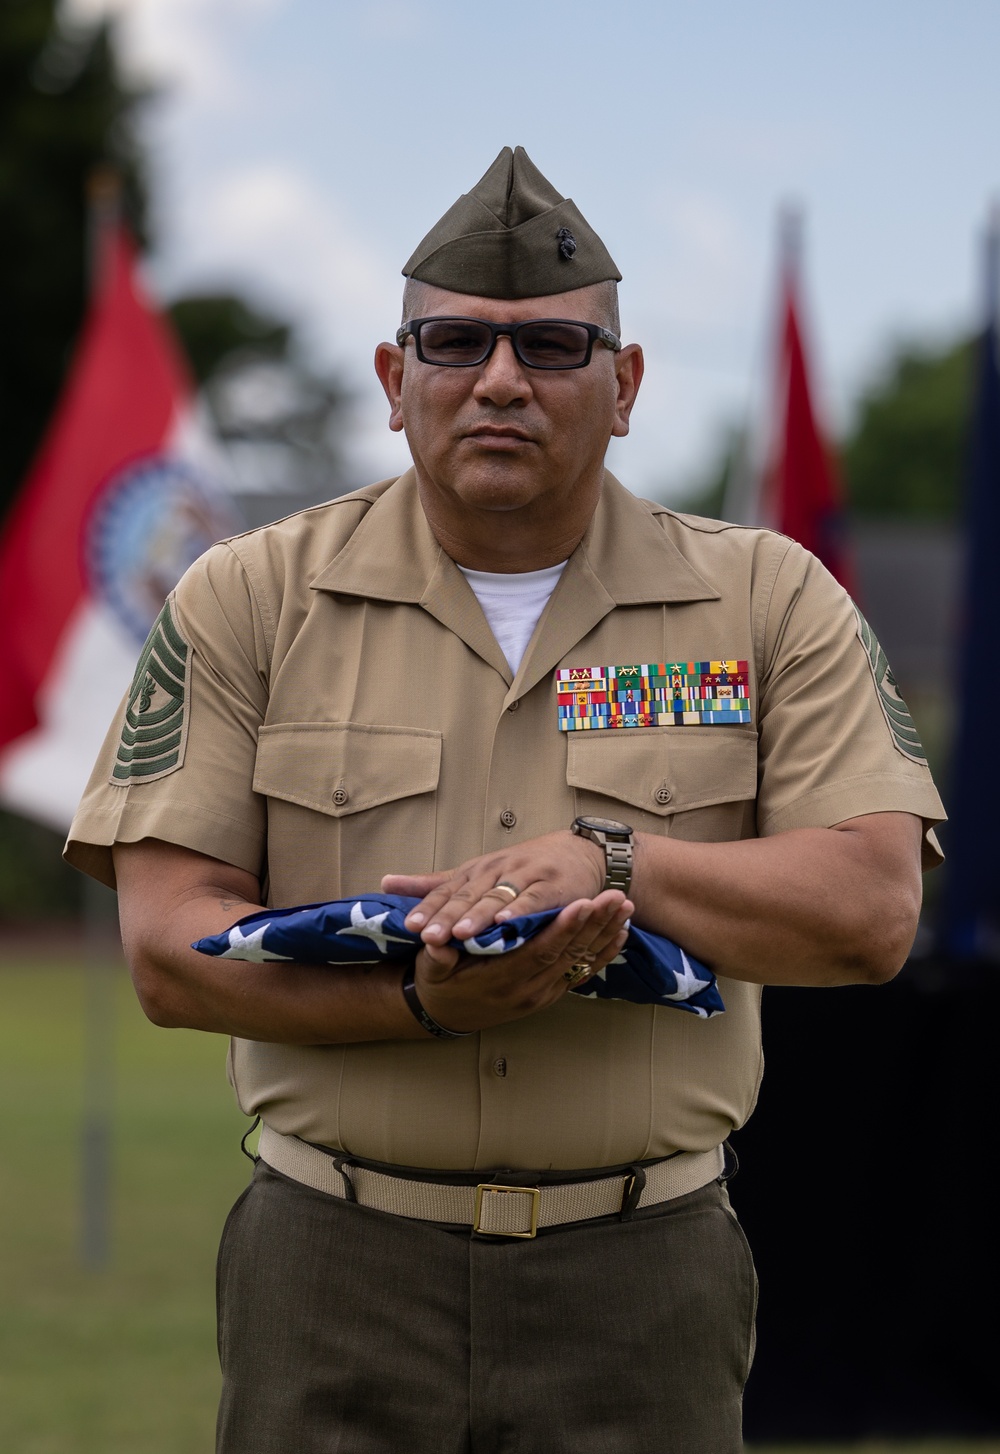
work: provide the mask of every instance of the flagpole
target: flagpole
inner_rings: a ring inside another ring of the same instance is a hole
[[[80,1152],[81,1182],[80,1256],[85,1267],[97,1270],[107,1266],[111,1253],[111,1214],[115,1017],[115,961],[117,957],[116,912],[114,897],[103,885],[88,877],[84,885],[84,1056],[83,1103]]]
[[[781,307],[790,274],[797,275],[801,260],[804,225],[803,209],[799,203],[787,199],[778,209],[776,233],[778,265],[774,277],[774,292],[756,376],[761,382],[752,383],[740,448],[731,470],[723,501],[722,518],[738,524],[756,526],[765,523],[764,479],[774,446],[772,435],[774,424],[768,413],[772,401],[770,395],[781,354]]]
[[[119,947],[115,898],[107,888],[88,876],[83,883],[84,1017],[84,1063],[80,1144],[80,1211],[79,1247],[82,1264],[93,1271],[105,1268],[111,1259],[115,1009],[115,965]],[[90,298],[94,297],[101,285],[110,237],[121,216],[121,180],[115,169],[103,165],[92,170],[87,183],[88,216],[87,265]]]

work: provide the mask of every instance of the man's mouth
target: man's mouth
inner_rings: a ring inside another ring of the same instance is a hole
[[[515,447],[522,444],[533,442],[532,436],[527,432],[511,426],[483,425],[468,431],[465,437],[479,444],[491,447]]]

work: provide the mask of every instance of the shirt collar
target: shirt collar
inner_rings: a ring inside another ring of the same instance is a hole
[[[606,471],[598,507],[583,539],[571,557],[514,679],[468,581],[433,536],[420,503],[414,471],[408,471],[375,500],[345,546],[310,583],[314,590],[422,606],[504,677],[512,698],[525,694],[616,606],[716,600],[721,594],[698,574],[653,517],[668,513],[664,507],[637,499]]]
[[[587,573],[596,578],[614,605],[682,602],[718,599],[721,593],[697,572],[654,519],[669,512],[666,507],[636,498],[607,471],[600,499],[587,532],[568,564],[563,583],[568,586],[572,578]],[[310,583],[313,589],[389,601],[424,604],[428,590],[450,576],[459,584],[467,586],[457,568],[433,536],[420,503],[413,469],[400,476],[371,506],[343,548]]]

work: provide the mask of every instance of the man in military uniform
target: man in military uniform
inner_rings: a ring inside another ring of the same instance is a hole
[[[921,861],[934,862],[941,805],[877,644],[847,596],[809,554],[782,536],[681,516],[633,497],[603,469],[608,438],[625,434],[643,369],[639,347],[618,342],[615,266],[599,237],[519,150],[507,150],[438,223],[406,264],[403,328],[375,354],[394,429],[405,429],[414,464],[406,474],[216,546],[188,572],[164,608],[70,833],[69,860],[119,889],[125,947],[142,1004],[154,1022],[230,1034],[230,1077],[243,1110],[263,1117],[258,1167],[227,1224],[220,1253],[221,1449],[228,1454],[329,1450],[728,1454],[740,1448],[740,1398],[752,1352],[755,1283],[750,1255],[725,1195],[723,1141],[752,1111],[760,1075],[760,985],[882,982],[904,963],[918,918]],[[411,972],[205,959],[187,946],[255,910],[376,891],[420,897],[408,921],[424,942]],[[566,993],[617,955],[629,921],[672,937],[716,970],[727,1011],[716,1018]],[[447,947],[500,918],[559,905],[563,912],[531,943],[486,965]]]

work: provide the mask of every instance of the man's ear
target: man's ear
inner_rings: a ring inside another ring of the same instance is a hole
[[[628,435],[630,414],[644,373],[644,360],[641,347],[637,344],[629,344],[616,355],[616,374],[618,391],[615,408],[615,417],[611,435],[618,437]]]
[[[380,343],[376,349],[374,359],[375,370],[390,405],[389,428],[397,433],[403,429],[401,394],[404,363],[404,350],[396,344]]]

